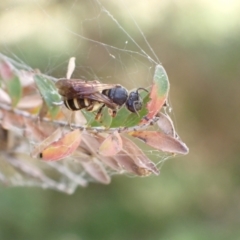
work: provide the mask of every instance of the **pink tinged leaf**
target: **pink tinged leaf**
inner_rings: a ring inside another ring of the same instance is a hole
[[[22,86],[25,87],[26,87],[33,84],[34,82],[34,78],[35,72],[31,72],[23,70],[20,70],[18,73],[19,78]]]
[[[136,131],[138,132],[134,132],[128,133],[132,136],[140,139],[150,146],[161,151],[166,152],[177,154],[184,154],[184,155],[188,153],[188,148],[185,143],[177,139],[163,133],[154,131]]]
[[[146,117],[147,119],[151,119],[160,111],[168,96],[170,85],[165,69],[161,65],[157,65],[155,70],[152,88],[150,94],[150,99],[151,99],[147,105],[148,113]]]
[[[24,117],[7,111],[1,110],[3,114],[2,115],[2,119],[1,124],[4,129],[11,130],[13,131],[21,129],[23,130],[25,125]]]
[[[102,156],[97,154],[96,151],[104,140],[103,136],[99,135],[95,135],[85,134],[84,132],[82,139],[80,147],[88,151],[89,151],[89,156],[90,154],[94,156],[106,165],[115,170],[119,172],[121,172],[124,170],[135,174],[141,176],[146,176],[152,173],[146,169],[148,168],[141,167],[144,165],[142,165],[138,166],[138,163],[135,163],[135,159],[134,161],[135,156],[131,155],[131,157],[128,155],[129,153],[123,150],[121,151],[117,154],[111,157]]]
[[[25,122],[26,127],[25,134],[26,137],[31,139],[33,141],[40,141],[46,137],[46,133],[40,129],[39,128],[34,122],[28,120],[28,121]],[[38,152],[39,154],[39,151]]]
[[[10,64],[6,62],[0,62],[0,75],[3,80],[8,80],[13,78],[14,76],[13,70]]]
[[[177,136],[176,135],[176,134],[173,123],[170,117],[160,112],[158,116],[159,117],[159,121],[158,119],[157,123],[159,127],[163,132],[164,133],[173,137]]]
[[[134,159],[130,156],[124,151],[122,151],[115,156],[114,157],[121,167],[128,172],[133,173],[139,176],[147,176],[153,173],[146,168],[138,166],[139,165],[135,163]]]
[[[122,169],[118,162],[114,159],[114,155],[113,157],[108,157],[99,155],[99,160],[101,160],[105,165],[114,170],[118,172],[121,172]]]
[[[80,143],[81,139],[81,134],[79,130],[78,129],[64,135],[64,136],[57,141],[52,144],[45,149],[44,150],[41,154],[40,152],[40,158],[41,158],[46,161],[56,161],[64,158],[67,157],[75,151],[78,147]]]
[[[42,104],[42,98],[38,95],[29,95],[31,96],[26,96],[21,99],[17,105],[18,108],[27,109],[29,109],[41,106]]]
[[[37,157],[40,152],[42,151],[53,142],[59,139],[62,135],[62,134],[60,130],[61,129],[57,130],[57,134],[58,133],[60,134],[54,138],[56,139],[53,139],[47,142],[46,139],[48,139],[56,130],[56,126],[52,125],[50,125],[47,123],[41,122],[41,124],[40,125],[38,121],[33,121],[30,119],[25,119],[25,136],[33,141],[42,143],[37,146],[37,152],[34,157]],[[45,146],[43,143],[45,140]]]
[[[123,147],[124,151],[130,155],[135,163],[141,168],[145,169],[150,172],[156,174],[154,175],[159,175],[159,171],[155,165],[144,153],[136,144],[129,139],[125,137],[122,137],[123,143]]]
[[[122,140],[120,134],[116,131],[115,131],[107,137],[100,146],[99,149],[99,154],[103,156],[112,156],[116,155],[120,150],[121,152],[122,146]]]
[[[41,152],[53,143],[58,140],[62,137],[62,132],[60,128],[57,129],[57,130],[52,133],[40,143],[35,147],[31,153],[31,157],[35,158],[38,157]],[[31,130],[31,126],[30,124],[30,128]]]
[[[79,145],[81,140],[81,134],[79,130],[75,130],[66,134],[56,141],[55,141],[48,146],[42,151],[40,152],[39,157],[45,161],[56,161],[64,158],[67,157],[75,151]]]
[[[89,156],[89,157],[85,159],[81,159],[81,163],[84,168],[88,174],[92,176],[95,180],[104,184],[109,184],[111,180],[109,176],[106,171],[102,165],[98,160],[97,158]]]
[[[7,93],[2,89],[0,87],[0,102],[6,103],[7,104],[11,104],[11,99],[8,94],[9,93]]]
[[[100,135],[92,135],[87,133],[83,133],[82,138],[81,144],[80,145],[80,149],[81,147],[83,151],[87,151],[89,154],[90,155],[96,156],[102,162],[109,167],[114,170],[119,171],[121,170],[121,167],[116,160],[112,157],[103,156],[99,154],[97,154],[97,150],[99,149],[100,144],[104,141],[104,137]]]

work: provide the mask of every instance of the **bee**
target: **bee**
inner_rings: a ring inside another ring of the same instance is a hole
[[[147,90],[143,88],[139,88],[135,91],[128,93],[127,89],[122,86],[118,84],[103,84],[96,80],[91,81],[87,81],[76,79],[60,79],[55,83],[59,93],[63,98],[64,105],[70,110],[75,111],[83,109],[90,112],[94,112],[97,111],[96,119],[98,120],[101,116],[101,112],[105,106],[112,110],[111,116],[115,117],[117,113],[117,110],[125,104],[126,108],[131,112],[136,113],[142,109],[142,105],[143,101],[139,94],[139,90]]]

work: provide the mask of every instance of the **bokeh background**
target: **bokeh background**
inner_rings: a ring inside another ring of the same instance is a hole
[[[173,119],[179,134],[191,150],[187,156],[170,159],[162,166],[160,176],[143,178],[124,176],[114,176],[110,185],[91,184],[86,188],[80,188],[71,196],[54,191],[35,188],[0,188],[0,239],[39,239],[54,240],[111,239],[186,240],[209,239],[213,240],[240,239],[240,139],[239,128],[240,116],[239,112],[240,92],[240,2],[232,0],[218,0],[214,1],[200,0],[184,0],[116,1],[104,0],[100,2],[118,22],[147,53],[151,53],[134,21],[136,21],[147,39],[167,71],[171,84],[170,100],[173,108]],[[98,1],[22,0],[9,0],[0,2],[0,51],[13,58],[20,58],[28,65],[54,77],[65,76],[68,57],[76,56],[77,60],[76,76],[95,73],[99,78],[109,76],[113,80],[132,87],[151,83],[141,73],[142,68],[148,69],[141,57],[137,58],[134,54],[126,54],[118,50],[110,49],[110,54],[116,54],[116,61],[105,53],[102,46],[82,38],[81,36],[124,49],[124,42],[129,41],[125,48],[130,50],[139,51],[135,44],[126,36],[105,11],[99,11]],[[132,73],[138,77],[138,82],[123,80]]]

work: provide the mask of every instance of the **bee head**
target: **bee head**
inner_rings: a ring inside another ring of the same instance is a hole
[[[140,95],[139,94],[139,90],[143,90],[149,92],[145,89],[143,88],[139,88],[135,91],[132,91],[129,95],[128,100],[127,98],[126,105],[127,109],[131,112],[136,113],[142,109],[143,101]]]

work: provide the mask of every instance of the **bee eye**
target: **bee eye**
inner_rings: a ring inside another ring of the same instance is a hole
[[[128,110],[134,113],[135,113],[140,110],[142,109],[142,100],[139,95],[137,91],[135,92],[131,92],[129,95],[129,97],[126,102],[126,106]]]

